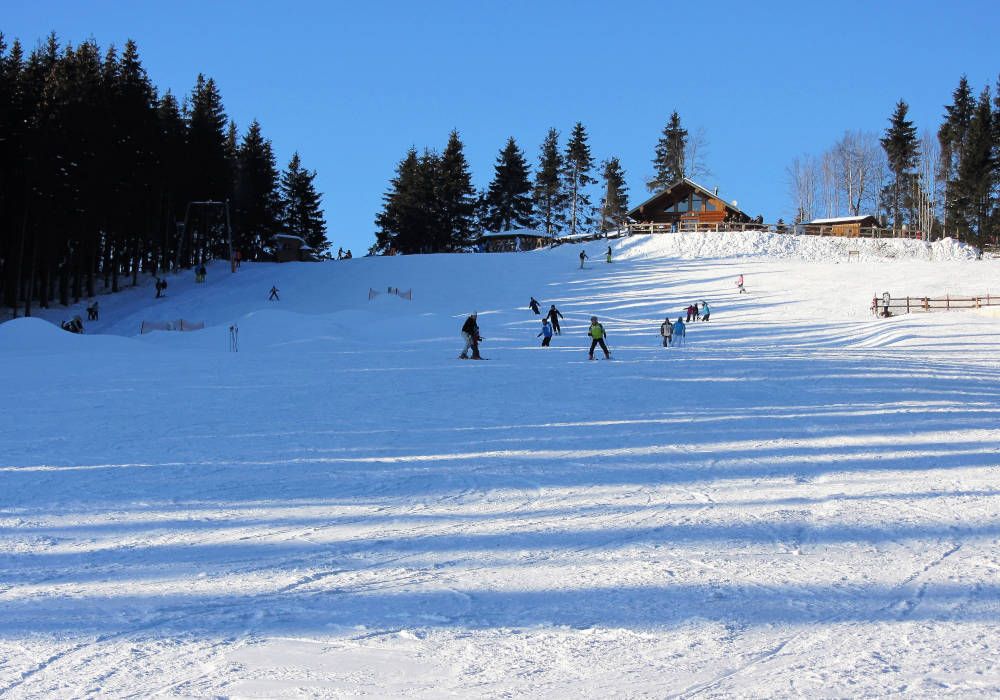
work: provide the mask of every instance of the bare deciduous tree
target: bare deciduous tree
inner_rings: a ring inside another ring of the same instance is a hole
[[[877,202],[877,193],[872,185],[876,178],[876,171],[879,166],[879,154],[881,150],[877,135],[872,132],[848,131],[834,147],[832,152],[843,199],[846,203],[849,215],[860,216],[863,208],[874,207]]]
[[[816,201],[819,178],[819,170],[818,165],[814,157],[806,155],[801,157],[796,157],[786,169],[789,187],[789,193],[795,209],[794,223],[801,223],[810,221],[815,218],[816,210]]]
[[[943,190],[944,184],[938,180],[941,155],[940,143],[937,138],[926,130],[922,135],[917,175],[914,179],[914,189],[913,198],[915,203],[917,223],[920,231],[930,238],[934,236],[934,225],[938,218],[939,210],[943,216]]]
[[[708,142],[704,128],[700,127],[688,136],[685,146],[685,177],[692,179],[710,176],[711,172],[707,165],[708,149]]]

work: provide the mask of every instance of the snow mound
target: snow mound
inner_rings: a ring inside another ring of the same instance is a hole
[[[950,238],[932,243],[908,239],[871,239],[809,236],[763,232],[684,232],[667,234],[634,236],[619,242],[617,258],[622,259],[652,259],[665,257],[687,259],[751,257],[792,258],[818,262],[833,262],[846,260],[850,251],[857,251],[859,260],[870,261],[891,259],[942,260],[970,260],[976,257],[976,249]]]
[[[48,321],[33,317],[14,319],[0,325],[0,349],[20,353],[39,353],[62,352],[68,350],[78,350],[81,344],[86,343],[91,350],[111,350],[123,347],[121,343],[129,341],[117,336],[73,334]]]

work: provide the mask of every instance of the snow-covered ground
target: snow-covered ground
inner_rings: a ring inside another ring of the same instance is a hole
[[[102,298],[102,319],[75,337],[37,318],[0,324],[0,696],[471,697],[986,696],[1000,691],[1000,315],[985,310],[873,319],[868,310],[873,294],[1000,293],[1000,260],[975,261],[962,245],[705,234],[616,240],[616,262],[578,269],[577,245],[521,254],[398,257],[312,264],[247,265],[235,275],[213,266],[206,286],[172,276],[167,298],[155,300],[146,288]],[[702,298],[713,304],[712,321],[691,324],[686,348],[662,349],[656,331],[663,318]],[[548,350],[537,347],[538,318],[525,309],[530,294],[564,311],[563,332]],[[458,326],[477,309],[490,362],[458,362]],[[587,361],[585,328],[592,313],[605,322],[615,362]],[[142,319],[207,321],[204,332],[135,335]],[[367,291],[413,287],[413,302]],[[228,326],[239,324],[240,353],[228,353]],[[737,295],[733,280],[742,272],[749,294]],[[846,263],[848,249],[859,249],[861,262]],[[282,301],[266,301],[273,283]]]

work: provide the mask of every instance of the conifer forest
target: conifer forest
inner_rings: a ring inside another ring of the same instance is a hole
[[[230,245],[246,260],[266,259],[274,233],[281,231],[302,237],[316,254],[323,255],[328,246],[320,194],[314,188],[315,171],[307,170],[297,152],[282,173],[277,168],[272,146],[255,120],[242,133],[225,113],[222,96],[214,80],[199,74],[190,95],[160,94],[143,67],[138,46],[129,40],[120,51],[114,45],[103,50],[93,39],[77,45],[61,45],[54,34],[27,55],[17,39],[8,44],[0,34],[0,241],[0,283],[4,306],[15,314],[31,315],[32,306],[67,305],[100,292],[135,284],[140,274],[155,275],[230,256]]]

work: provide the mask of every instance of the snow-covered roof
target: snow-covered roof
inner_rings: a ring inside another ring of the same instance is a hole
[[[736,211],[745,216],[749,219],[750,217],[738,207],[736,200],[728,201],[716,191],[710,190],[688,178],[684,177],[671,184],[667,187],[655,193],[645,201],[634,207],[629,211],[629,217],[637,213],[641,209],[666,193],[671,191],[680,184],[685,183],[700,191],[705,195],[722,201],[726,207]]]
[[[481,237],[484,238],[508,238],[521,236],[526,237],[551,238],[554,237],[544,231],[533,229],[516,229],[512,230],[493,232],[484,232]]]
[[[818,225],[831,224],[854,223],[876,218],[872,215],[867,215],[840,217],[814,219],[806,224],[814,224]]]

